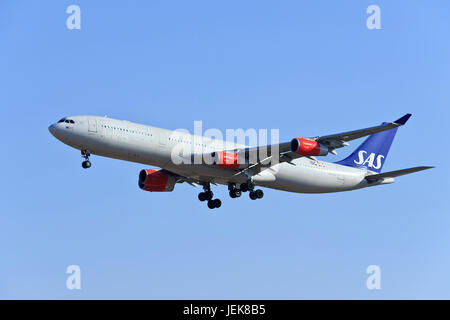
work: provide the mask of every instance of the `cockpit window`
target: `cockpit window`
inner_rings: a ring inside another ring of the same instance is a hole
[[[64,123],[62,122],[67,123],[73,124],[75,123],[74,120],[65,118],[60,119],[57,123]]]

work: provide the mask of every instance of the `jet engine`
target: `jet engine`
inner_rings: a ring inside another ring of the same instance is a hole
[[[214,160],[213,165],[217,167],[217,168],[234,170],[246,167],[246,163],[236,154],[235,153],[223,152],[213,152],[212,151],[211,156]]]
[[[169,173],[164,172],[163,170],[144,169],[140,171],[139,176],[138,184],[141,189],[146,191],[155,192],[173,191],[176,181],[176,177]]]
[[[324,156],[328,154],[329,153],[329,149],[325,146],[315,141],[301,138],[295,138],[291,140],[291,151],[296,153],[302,156]]]

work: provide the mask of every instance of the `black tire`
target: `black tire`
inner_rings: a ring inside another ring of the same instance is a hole
[[[213,200],[209,200],[207,204],[208,206],[208,208],[213,209],[215,208],[215,201]]]
[[[248,188],[247,183],[244,183],[240,185],[240,190],[243,192],[247,192],[248,190]]]
[[[219,208],[221,205],[222,204],[220,199],[214,199],[216,200],[211,200],[214,202],[215,208]]]
[[[207,200],[211,200],[213,197],[213,192],[211,191],[207,191],[203,193],[205,193],[205,199]]]
[[[254,188],[254,184],[252,182],[248,182],[247,185],[247,189],[249,190],[253,190]]]
[[[87,161],[82,162],[82,167],[86,169],[91,167],[91,165],[90,161],[86,160]]]
[[[263,190],[259,189],[258,189],[254,191],[256,192],[255,193],[258,199],[262,199],[264,195],[264,194]]]
[[[234,193],[236,198],[240,197],[242,193],[241,190],[237,189],[234,191]]]
[[[231,198],[236,198],[236,194],[234,190],[230,190],[229,194]]]
[[[206,196],[204,192],[200,192],[198,195],[198,199],[203,202],[204,201],[206,200]]]
[[[254,193],[256,192],[251,191],[249,194],[250,199],[252,200],[256,200],[257,198],[256,194]]]

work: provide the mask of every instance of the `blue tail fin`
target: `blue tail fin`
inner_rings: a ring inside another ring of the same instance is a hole
[[[394,128],[392,129],[376,133],[368,137],[351,155],[344,159],[334,163],[357,168],[370,170],[375,172],[380,173],[398,128]]]

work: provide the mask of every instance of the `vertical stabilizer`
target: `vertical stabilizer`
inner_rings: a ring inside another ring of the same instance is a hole
[[[343,160],[336,162],[338,164],[357,168],[370,170],[375,172],[380,173],[398,128],[394,128],[383,132],[379,132],[369,136],[353,153]]]

